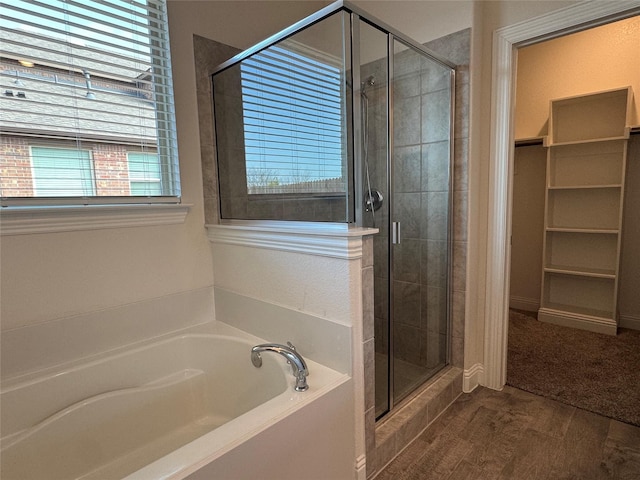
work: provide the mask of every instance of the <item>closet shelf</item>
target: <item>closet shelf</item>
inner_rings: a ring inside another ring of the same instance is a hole
[[[616,276],[615,270],[583,267],[556,265],[549,265],[543,268],[545,272],[552,273],[575,276],[590,277],[615,280]]]
[[[548,141],[548,137],[545,137],[544,146],[548,147],[553,146],[553,147],[575,145],[596,143],[620,140],[628,140],[630,135],[630,129],[626,127],[626,131],[623,135],[617,136],[589,139],[575,140],[571,141],[555,142]]]
[[[573,190],[582,189],[586,190],[591,189],[618,189],[622,188],[622,184],[602,184],[590,185],[582,184],[580,185],[549,185],[548,188],[550,190]]]
[[[600,234],[617,235],[620,231],[617,229],[608,229],[586,228],[566,227],[550,226],[546,228],[546,231],[551,232],[560,232],[575,233],[596,234]]]

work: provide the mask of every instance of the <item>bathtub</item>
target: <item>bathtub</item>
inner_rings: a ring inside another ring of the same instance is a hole
[[[279,465],[284,470],[298,468],[296,462],[321,468],[329,456],[341,465],[338,470],[318,472],[318,478],[350,478],[352,459],[341,450],[349,449],[348,433],[336,446],[327,445],[327,451],[314,445],[320,438],[332,438],[332,429],[346,421],[348,426],[351,414],[341,403],[348,397],[350,377],[307,359],[309,391],[294,392],[294,378],[284,358],[268,352],[263,355],[263,367],[255,368],[250,361],[250,348],[260,340],[230,328],[224,331],[235,335],[189,333],[166,338],[69,366],[4,382],[0,400],[2,407],[1,478],[5,480],[104,479],[220,478],[250,478],[284,478],[288,475],[266,472],[291,456],[286,443],[294,440],[299,448],[308,441],[308,457]],[[308,438],[309,423],[303,430],[295,427],[310,418],[320,419],[323,412],[336,412],[337,417],[325,422],[334,426],[318,425],[316,438]],[[258,451],[268,443],[269,447],[261,455]],[[246,461],[246,454],[252,455],[251,463]]]

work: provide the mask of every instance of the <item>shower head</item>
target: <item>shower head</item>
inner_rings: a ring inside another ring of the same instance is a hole
[[[368,76],[365,80],[361,82],[361,95],[366,98],[367,98],[366,91],[367,87],[370,87],[375,85],[375,77],[372,75]]]
[[[362,91],[365,91],[367,87],[374,86],[375,84],[375,77],[372,75],[368,77],[361,83],[361,87]]]

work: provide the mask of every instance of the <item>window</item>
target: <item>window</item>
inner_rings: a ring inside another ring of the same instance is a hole
[[[90,152],[86,150],[39,147],[31,147],[32,173],[34,195],[43,197],[74,196],[78,197],[95,195],[94,181],[92,173]]]
[[[161,178],[161,167],[156,154],[133,152],[129,152],[128,157],[128,164],[131,195],[160,195],[162,191]]]
[[[241,67],[242,100],[244,123],[244,142],[248,194],[268,193],[313,193],[346,192],[346,181],[343,173],[342,76],[340,67],[332,65],[336,60],[293,41],[287,41],[285,46],[273,46],[243,61]]]
[[[3,205],[48,205],[47,197],[57,197],[57,203],[177,203],[180,195],[175,125],[165,0],[14,0],[0,3],[0,188]]]

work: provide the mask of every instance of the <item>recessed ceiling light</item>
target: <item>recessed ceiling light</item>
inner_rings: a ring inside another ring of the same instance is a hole
[[[34,63],[29,61],[23,60],[19,60],[19,63],[23,66],[29,68],[34,67]]]

